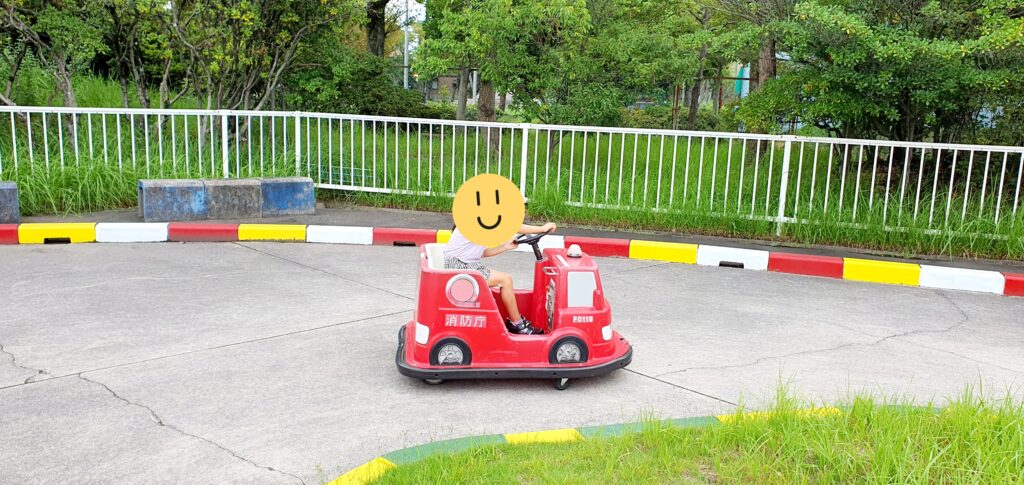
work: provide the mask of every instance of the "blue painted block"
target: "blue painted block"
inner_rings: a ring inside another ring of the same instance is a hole
[[[141,215],[146,222],[158,222],[204,220],[208,218],[208,208],[204,183],[200,180],[139,180],[139,205]]]
[[[0,224],[16,224],[20,222],[20,210],[17,185],[13,182],[8,182],[0,181]]]
[[[307,177],[289,177],[285,178],[267,178],[261,179],[262,189],[262,217],[285,215],[294,215],[313,214],[315,210],[315,199],[312,179]]]

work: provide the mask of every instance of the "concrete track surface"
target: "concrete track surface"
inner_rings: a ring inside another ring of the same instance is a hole
[[[566,392],[555,391],[550,381],[468,381],[432,386],[398,375],[394,363],[397,329],[411,317],[417,256],[415,248],[262,243],[170,243],[0,247],[0,483],[321,483],[383,452],[430,441],[472,435],[616,423],[647,417],[689,417],[766,406],[782,382],[797,396],[820,402],[846,398],[859,391],[941,403],[971,387],[991,395],[1019,395],[1024,366],[1024,305],[1020,299],[719,268],[599,257],[603,281],[617,328],[634,344],[635,358],[628,368],[605,377],[576,381]],[[499,255],[491,264],[529,285],[532,254]]]

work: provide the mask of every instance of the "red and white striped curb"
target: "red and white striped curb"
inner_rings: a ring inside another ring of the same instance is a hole
[[[720,266],[870,282],[989,293],[1010,296],[1024,296],[1024,274],[854,258],[845,258],[705,245],[626,239],[552,235],[542,240],[541,248],[561,248],[576,244],[592,256],[617,257],[714,266]],[[376,227],[276,224],[227,224],[172,222],[168,223],[46,223],[0,224],[0,244],[30,244],[95,242],[106,243],[263,241],[298,241],[333,244],[413,246],[447,241],[451,231],[440,230]],[[531,249],[524,247],[517,250],[526,251]]]

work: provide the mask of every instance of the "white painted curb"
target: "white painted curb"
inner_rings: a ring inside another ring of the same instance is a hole
[[[542,251],[548,248],[565,249],[564,236],[560,235],[549,235],[542,238],[538,241],[539,249]],[[520,245],[514,250],[521,252],[532,252],[532,245]]]
[[[765,251],[703,245],[699,245],[697,251],[697,265],[718,266],[723,262],[738,263],[743,263],[743,269],[763,271],[767,270],[769,259],[769,252]]]
[[[334,226],[308,225],[306,233],[306,241],[312,243],[350,244],[365,245],[371,245],[373,242],[373,227],[345,226]]]
[[[925,265],[921,265],[921,269],[919,285],[922,287],[959,290],[1003,294],[1005,285],[1005,278],[1003,274],[993,271],[978,270]]]
[[[95,227],[97,242],[125,243],[140,242],[166,242],[168,238],[168,223],[97,223]]]

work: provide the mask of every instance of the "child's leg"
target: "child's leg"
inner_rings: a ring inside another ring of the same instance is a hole
[[[491,269],[490,274],[486,281],[487,285],[491,287],[500,285],[500,295],[508,314],[509,319],[514,322],[519,321],[521,317],[514,294],[513,287],[512,275]]]

